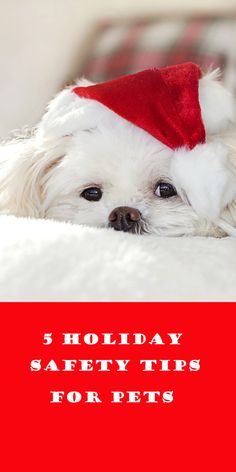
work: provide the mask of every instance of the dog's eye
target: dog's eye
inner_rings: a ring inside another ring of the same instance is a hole
[[[173,196],[177,194],[175,187],[169,183],[161,182],[159,182],[156,187],[155,191],[155,195],[158,197],[163,198],[168,198]]]
[[[80,196],[87,200],[92,201],[99,201],[102,197],[102,192],[100,188],[98,187],[91,187],[86,189],[81,193],[81,195]]]

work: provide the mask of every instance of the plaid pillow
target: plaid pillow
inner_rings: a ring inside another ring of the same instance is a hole
[[[224,79],[232,89],[236,84],[236,49],[231,46],[236,44],[236,16],[232,18],[198,16],[193,18],[164,18],[156,20],[148,20],[119,23],[113,22],[101,24],[98,28],[79,73],[96,82],[104,81],[118,76],[136,72],[143,69],[153,67],[163,67],[189,61],[197,62],[204,71],[218,67],[224,72]]]

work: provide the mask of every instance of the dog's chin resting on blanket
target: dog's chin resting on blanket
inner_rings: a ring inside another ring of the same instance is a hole
[[[139,127],[128,121],[97,101],[79,97],[69,87],[61,92],[53,99],[38,126],[27,136],[18,137],[1,145],[0,154],[0,212],[20,216],[61,220],[79,224],[100,227],[108,227],[138,234],[149,233],[164,236],[199,235],[220,237],[235,234],[236,220],[236,132],[234,128],[234,100],[212,72],[199,80],[199,95],[202,117],[206,132],[206,143],[189,150],[181,148],[175,151]],[[78,85],[86,87],[91,84],[83,79]]]

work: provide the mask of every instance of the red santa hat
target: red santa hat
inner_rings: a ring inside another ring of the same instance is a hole
[[[98,101],[123,118],[144,130],[169,147],[174,150],[183,146],[191,149],[200,143],[205,143],[205,130],[202,119],[198,92],[201,70],[197,65],[190,63],[159,69],[150,69],[134,74],[117,78],[107,82],[86,87],[76,87],[72,91],[81,97]]]

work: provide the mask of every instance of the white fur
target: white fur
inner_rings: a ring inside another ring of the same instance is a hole
[[[183,149],[174,152],[141,129],[124,120],[99,103],[78,97],[69,88],[63,91],[50,103],[47,111],[31,137],[2,145],[0,152],[0,208],[2,213],[62,220],[91,226],[104,227],[108,226],[108,215],[116,207],[125,205],[138,208],[142,215],[144,231],[160,235],[205,235],[222,236],[230,232],[236,221],[235,188],[236,147],[226,148],[214,142],[220,130],[225,130],[233,118],[231,111],[232,97],[226,105],[228,93],[211,78],[201,80],[200,91],[200,100],[210,143],[198,146],[190,152]],[[172,182],[177,187],[178,196],[166,199],[157,198],[153,192],[158,181]],[[103,192],[103,198],[98,202],[89,202],[81,197],[82,190],[92,185],[100,186]],[[222,140],[227,146],[227,139],[223,136]],[[86,86],[88,81],[81,84]]]

